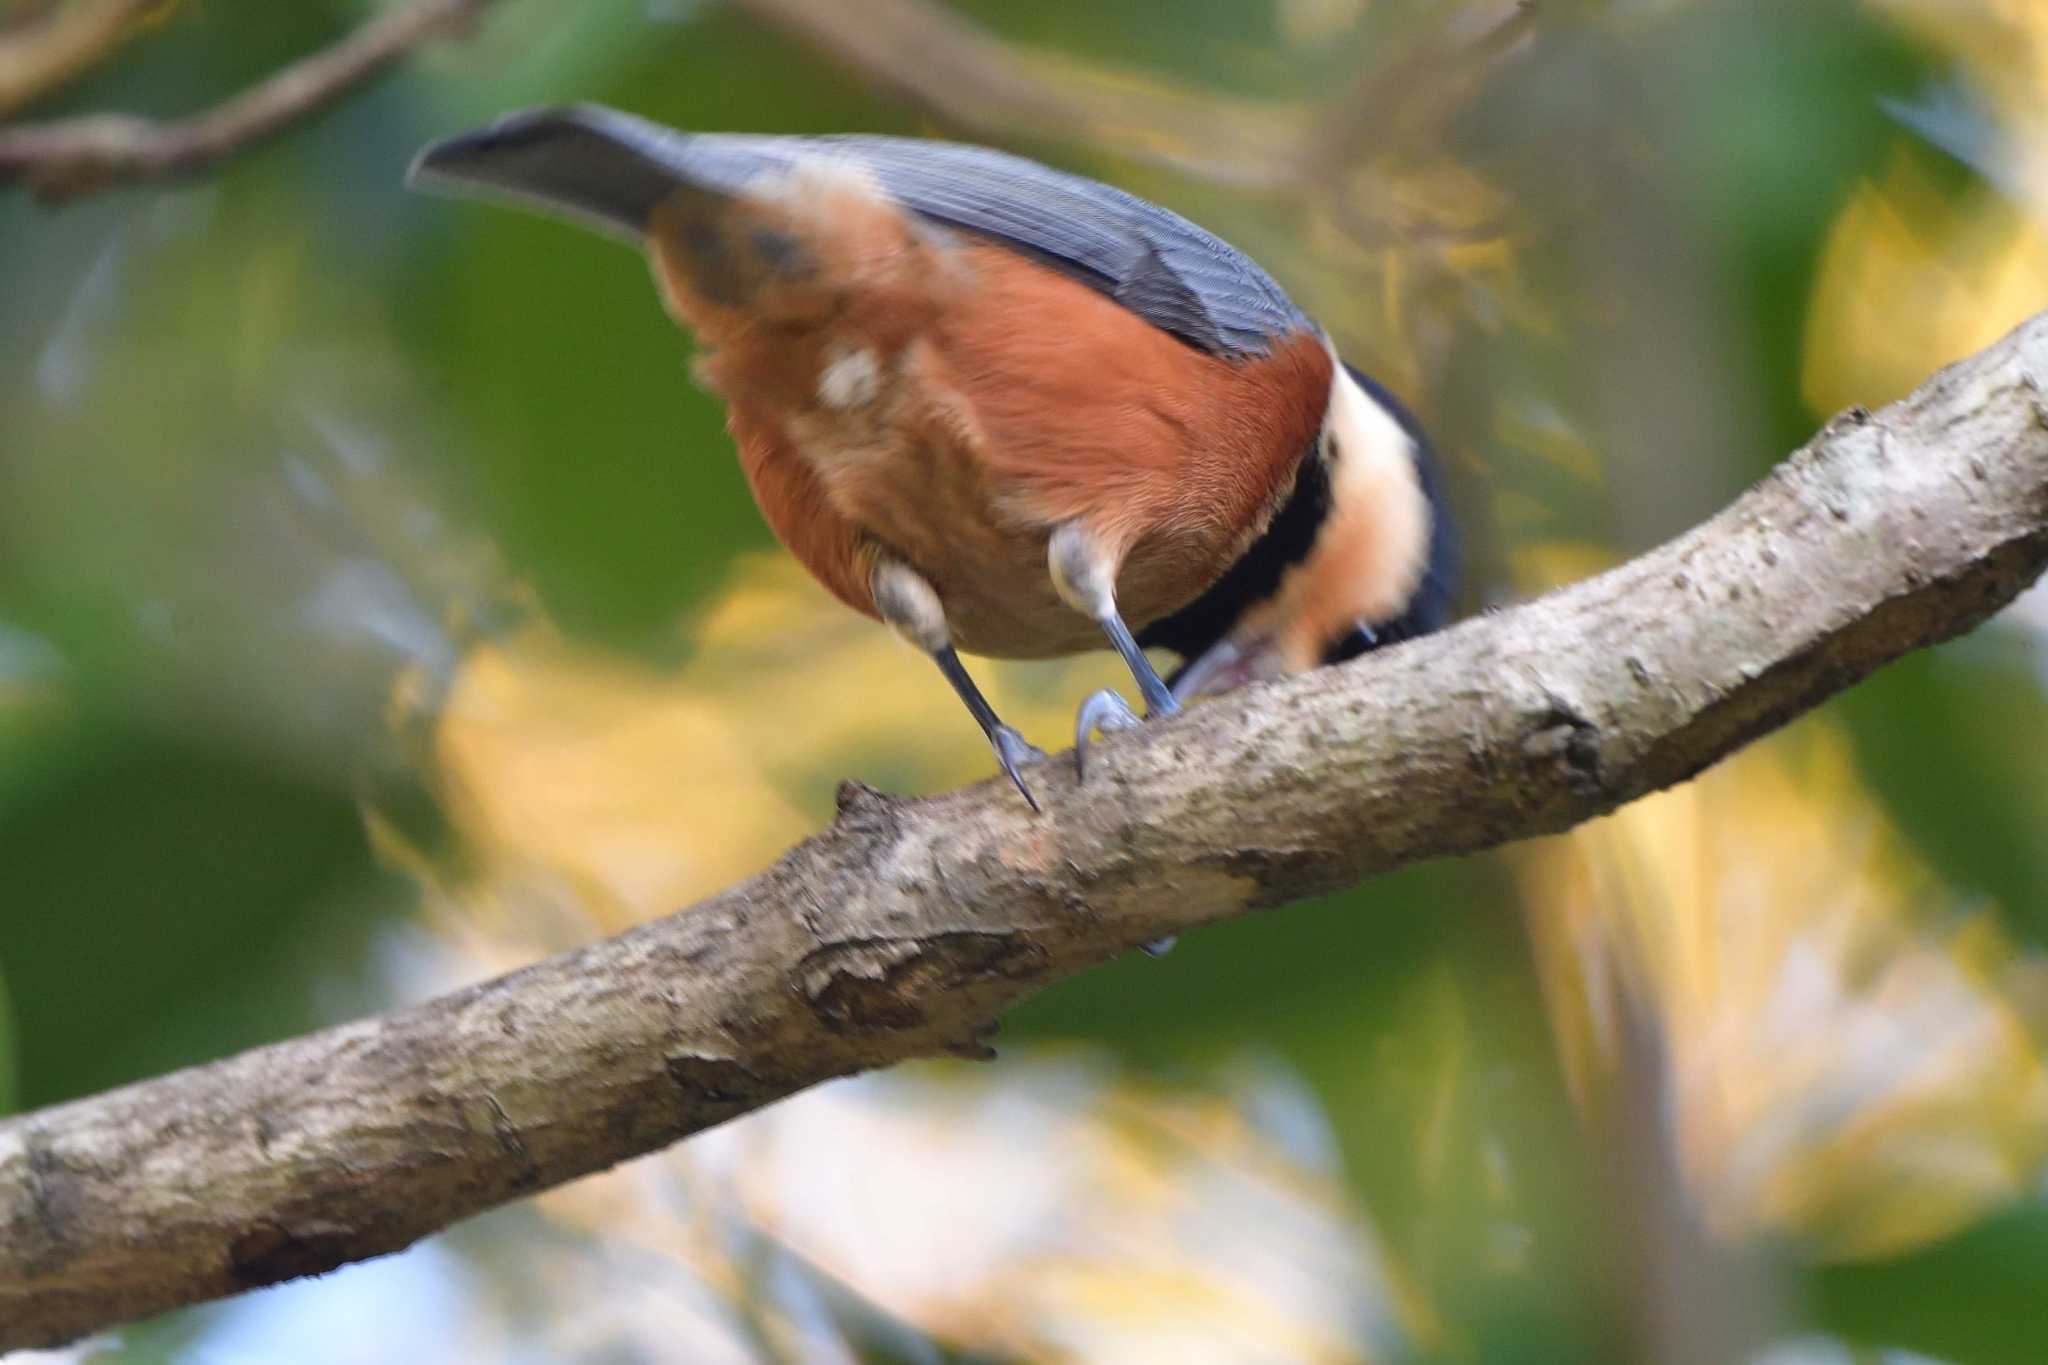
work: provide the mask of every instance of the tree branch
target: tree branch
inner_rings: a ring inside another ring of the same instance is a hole
[[[338,101],[425,42],[469,25],[491,0],[421,0],[407,7],[384,11],[332,46],[279,70],[261,82],[205,112],[170,123],[120,114],[95,114],[36,125],[0,128],[0,185],[21,181],[46,200],[59,201],[129,182],[190,176],[259,144]]]
[[[1054,137],[1115,150],[1249,189],[1269,191],[1320,189],[1367,143],[1382,157],[1418,142],[1414,129],[1435,127],[1470,97],[1480,75],[1527,36],[1539,14],[1538,0],[1477,0],[1435,22],[1411,44],[1365,69],[1345,95],[1306,103],[1224,97],[1010,43],[933,0],[870,0],[856,7],[839,0],[733,0],[741,9],[847,69],[966,130],[1004,137]]]
[[[837,0],[734,0],[739,8],[863,78],[937,114],[962,129],[995,135],[1051,137],[1108,147],[1240,185],[1269,189],[1291,179],[1304,142],[1306,108],[1222,97],[1211,91],[1189,91],[1008,42],[932,0],[871,0],[856,6]]]
[[[17,28],[0,31],[0,117],[4,117],[51,93],[112,55],[154,12],[174,4],[176,0],[76,0]]]
[[[1901,655],[1968,630],[2016,596],[2048,562],[2048,314],[1879,415],[1850,413],[1707,525],[1598,578],[1345,666],[1250,690],[1106,744],[1083,789],[1063,762],[1039,770],[1042,818],[995,781],[933,799],[903,800],[849,785],[836,823],[759,876],[689,910],[470,990],[0,1123],[0,1348],[57,1344],[113,1323],[394,1251],[465,1216],[655,1149],[826,1079],[939,1052],[982,1057],[999,1013],[1026,995],[1152,939],[1359,881],[1404,865],[1559,831],[1696,772]]]

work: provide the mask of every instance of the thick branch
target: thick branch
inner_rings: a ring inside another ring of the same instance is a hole
[[[997,782],[916,802],[849,787],[836,823],[757,878],[666,919],[455,995],[0,1123],[0,1348],[58,1343],[112,1323],[395,1250],[466,1215],[649,1151],[829,1078],[939,1052],[980,1055],[1000,1013],[1026,994],[1153,939],[1432,859],[1562,830],[1692,774],[1904,653],[1967,631],[2018,594],[2048,564],[2048,314],[1883,414],[1849,414],[1706,526],[1596,579],[1346,666],[1254,689],[1106,744],[1083,789],[1062,762],[1040,770],[1041,818]]]
[[[342,40],[271,75],[263,81],[201,114],[169,123],[119,114],[95,114],[37,125],[0,128],[0,185],[19,180],[47,200],[62,200],[127,182],[189,176],[261,143],[338,101],[431,38],[458,30],[472,21],[490,0],[421,0],[413,5],[380,13]]]

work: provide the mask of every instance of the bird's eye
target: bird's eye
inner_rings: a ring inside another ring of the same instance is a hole
[[[1340,444],[1334,435],[1326,435],[1323,444],[1324,459],[1331,464],[1337,462],[1341,454]]]

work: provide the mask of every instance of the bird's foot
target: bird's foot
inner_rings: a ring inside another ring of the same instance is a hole
[[[1039,804],[1018,770],[1023,766],[1044,760],[1046,754],[1025,740],[1019,732],[1007,724],[998,724],[989,734],[991,745],[1003,770],[1024,797],[1034,812],[1041,811]]]
[[[1180,702],[1169,688],[1153,673],[1149,670],[1138,677],[1141,694],[1146,702],[1146,720],[1179,714],[1183,708]]]
[[[1077,780],[1085,780],[1087,751],[1091,734],[1098,731],[1105,734],[1137,728],[1143,723],[1121,695],[1112,689],[1104,688],[1089,695],[1083,702],[1076,715],[1075,750]]]

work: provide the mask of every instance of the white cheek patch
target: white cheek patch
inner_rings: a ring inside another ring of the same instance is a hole
[[[1360,491],[1384,489],[1388,482],[1414,481],[1414,443],[1391,412],[1362,388],[1331,351],[1336,367],[1324,429],[1327,438],[1337,444],[1340,459],[1332,472],[1339,503],[1346,501],[1341,492],[1347,487]]]
[[[817,399],[826,409],[849,410],[864,407],[873,402],[879,394],[881,379],[880,362],[872,349],[863,347],[837,351],[819,374]]]
[[[1391,412],[1367,392],[1338,365],[1326,427],[1340,454],[1331,468],[1333,514],[1324,531],[1332,544],[1317,546],[1348,574],[1349,601],[1333,600],[1331,605],[1352,619],[1327,619],[1319,623],[1334,635],[1356,621],[1377,625],[1398,616],[1412,598],[1427,567],[1433,514],[1422,486],[1414,441]],[[1344,599],[1344,591],[1332,590],[1332,599]]]

